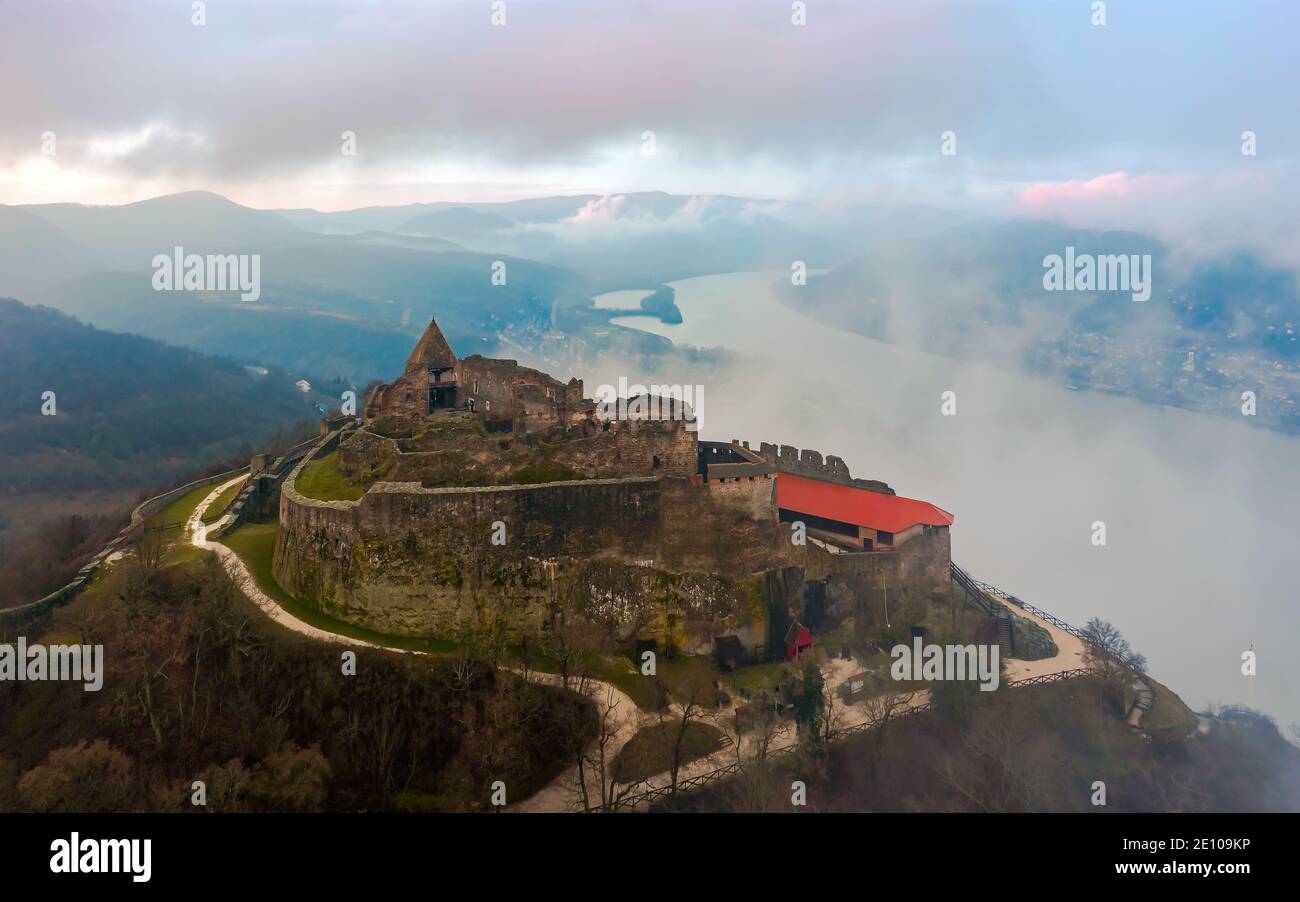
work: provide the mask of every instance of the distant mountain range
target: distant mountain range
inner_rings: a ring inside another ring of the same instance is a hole
[[[610,312],[592,309],[592,296],[616,289],[645,288],[669,299],[665,282],[711,273],[772,268],[787,271],[795,261],[824,274],[785,289],[789,302],[841,328],[953,355],[971,354],[1058,375],[1068,383],[1194,407],[1221,403],[1213,393],[1243,381],[1276,395],[1268,424],[1300,429],[1292,388],[1300,353],[1295,330],[1300,313],[1295,274],[1244,255],[1182,267],[1156,239],[1132,232],[1092,232],[1032,220],[976,221],[929,209],[826,208],[720,195],[680,196],[657,192],[536,198],[496,203],[431,203],[325,212],[304,209],[254,210],[207,192],[189,192],[121,206],[91,207],[67,204],[0,207],[0,294],[61,309],[101,328],[132,332],[245,363],[281,367],[314,383],[332,379],[361,384],[399,371],[412,342],[434,314],[457,352],[515,356],[542,343],[592,349],[603,344],[650,354],[663,350],[663,339],[609,324]],[[261,296],[247,303],[234,291],[155,291],[150,261],[180,246],[188,253],[260,255]],[[1150,301],[1133,304],[1130,292],[1045,291],[1043,258],[1069,249],[1080,255],[1150,255],[1153,271]]]
[[[445,239],[368,230],[349,235],[328,235],[306,230],[279,212],[252,210],[210,193],[194,192],[115,207],[91,207],[63,204],[0,208],[0,294],[55,307],[101,327],[140,334],[253,364],[280,366],[311,379],[340,378],[363,382],[399,369],[411,343],[434,313],[458,346],[492,351],[502,330],[547,323],[556,299],[589,297],[591,282],[576,273],[526,260],[471,252]],[[261,297],[249,304],[233,291],[155,291],[152,282],[154,256],[172,254],[177,246],[193,254],[255,254],[260,257]],[[506,265],[504,285],[491,283],[493,263],[500,258]]]
[[[490,203],[430,203],[326,213],[309,210],[277,211],[301,227],[327,234],[347,234],[375,230],[444,238],[484,253],[500,253],[540,260],[583,273],[605,290],[647,283],[654,284],[711,273],[785,266],[793,259],[803,259],[814,266],[828,265],[847,256],[850,242],[803,228],[778,216],[774,211],[796,206],[722,195],[673,195],[662,192],[638,192],[605,196],[592,194]]]
[[[362,383],[398,370],[411,343],[434,313],[458,351],[492,353],[508,344],[555,331],[557,308],[581,311],[601,291],[630,287],[658,288],[666,280],[718,272],[786,264],[793,254],[829,265],[835,242],[777,219],[763,202],[730,197],[682,197],[659,193],[557,197],[484,204],[420,204],[336,212],[250,209],[210,192],[188,192],[120,206],[44,205],[0,206],[0,294],[61,309],[103,328],[127,331],[252,364],[279,366],[312,380],[341,378]],[[151,283],[153,259],[180,247],[188,254],[256,254],[260,257],[261,294],[254,302],[241,301],[236,291],[156,291]],[[569,329],[605,319],[577,316],[564,320]]]

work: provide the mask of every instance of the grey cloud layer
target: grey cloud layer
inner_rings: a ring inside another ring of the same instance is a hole
[[[220,179],[293,177],[305,167],[338,161],[339,133],[356,131],[365,163],[400,165],[447,158],[491,165],[580,164],[611,144],[633,151],[643,130],[652,129],[683,166],[722,168],[739,160],[764,160],[775,169],[817,166],[828,159],[860,167],[864,179],[878,160],[917,157],[937,167],[939,132],[956,129],[965,166],[988,177],[1061,178],[1141,165],[1159,169],[1226,156],[1242,127],[1266,133],[1274,153],[1295,139],[1294,86],[1282,39],[1297,19],[1283,4],[1253,3],[1251,17],[1231,16],[1207,3],[1156,11],[1114,1],[1106,28],[1090,27],[1083,4],[917,2],[869,4],[814,0],[806,28],[792,27],[788,2],[585,2],[545,4],[506,0],[507,26],[492,27],[488,3],[208,3],[206,27],[190,25],[188,3],[22,3],[4,0],[0,60],[0,166],[32,152],[42,130],[60,134],[60,157],[130,176],[171,172]],[[169,123],[175,130],[117,157],[92,156],[90,138],[135,133],[150,123]],[[1217,41],[1195,40],[1213,28]]]

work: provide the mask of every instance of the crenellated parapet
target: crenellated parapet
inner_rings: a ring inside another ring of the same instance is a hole
[[[788,445],[780,445],[761,441],[757,456],[776,468],[778,472],[785,472],[854,486],[887,494],[894,494],[893,489],[883,482],[875,480],[853,478],[847,465],[842,458],[832,455],[823,456],[820,451],[807,448],[801,449]],[[749,452],[748,443],[733,442]]]

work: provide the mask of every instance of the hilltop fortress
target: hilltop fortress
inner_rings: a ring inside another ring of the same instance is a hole
[[[384,632],[456,640],[543,643],[561,629],[612,646],[649,642],[672,651],[703,653],[728,647],[749,658],[780,654],[793,621],[813,627],[842,622],[887,596],[890,602],[948,592],[951,514],[926,502],[899,497],[883,482],[853,478],[842,459],[788,446],[698,440],[684,404],[672,399],[646,405],[653,415],[609,419],[576,378],[565,383],[511,360],[456,356],[432,321],[397,379],[370,394],[362,419],[328,435],[289,476],[282,491],[274,573],[283,588],[332,617]],[[301,489],[318,470],[361,496],[351,501],[308,496]]]

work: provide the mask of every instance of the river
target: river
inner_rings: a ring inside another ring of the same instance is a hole
[[[1248,427],[1239,416],[1214,417],[1097,393],[1078,392],[1014,370],[950,360],[839,331],[777,301],[770,286],[789,273],[778,271],[707,276],[672,283],[685,321],[673,326],[645,316],[619,316],[612,322],[665,336],[676,344],[727,349],[737,362],[723,371],[629,372],[622,362],[605,359],[589,377],[616,384],[617,376],[706,386],[702,438],[781,442],[843,457],[855,476],[885,480],[901,494],[931,501],[957,515],[952,534],[953,558],[976,575],[1080,627],[1093,615],[1111,621],[1149,661],[1150,672],[1198,710],[1212,704],[1244,703],[1274,715],[1285,733],[1300,717],[1300,612],[1293,573],[1300,495],[1300,439]],[[1242,654],[1252,648],[1258,657],[1258,676],[1242,675]],[[956,392],[956,416],[941,414],[941,393]],[[1106,545],[1093,545],[1095,521],[1105,523]],[[1224,410],[1235,411],[1234,393],[1227,393]]]

